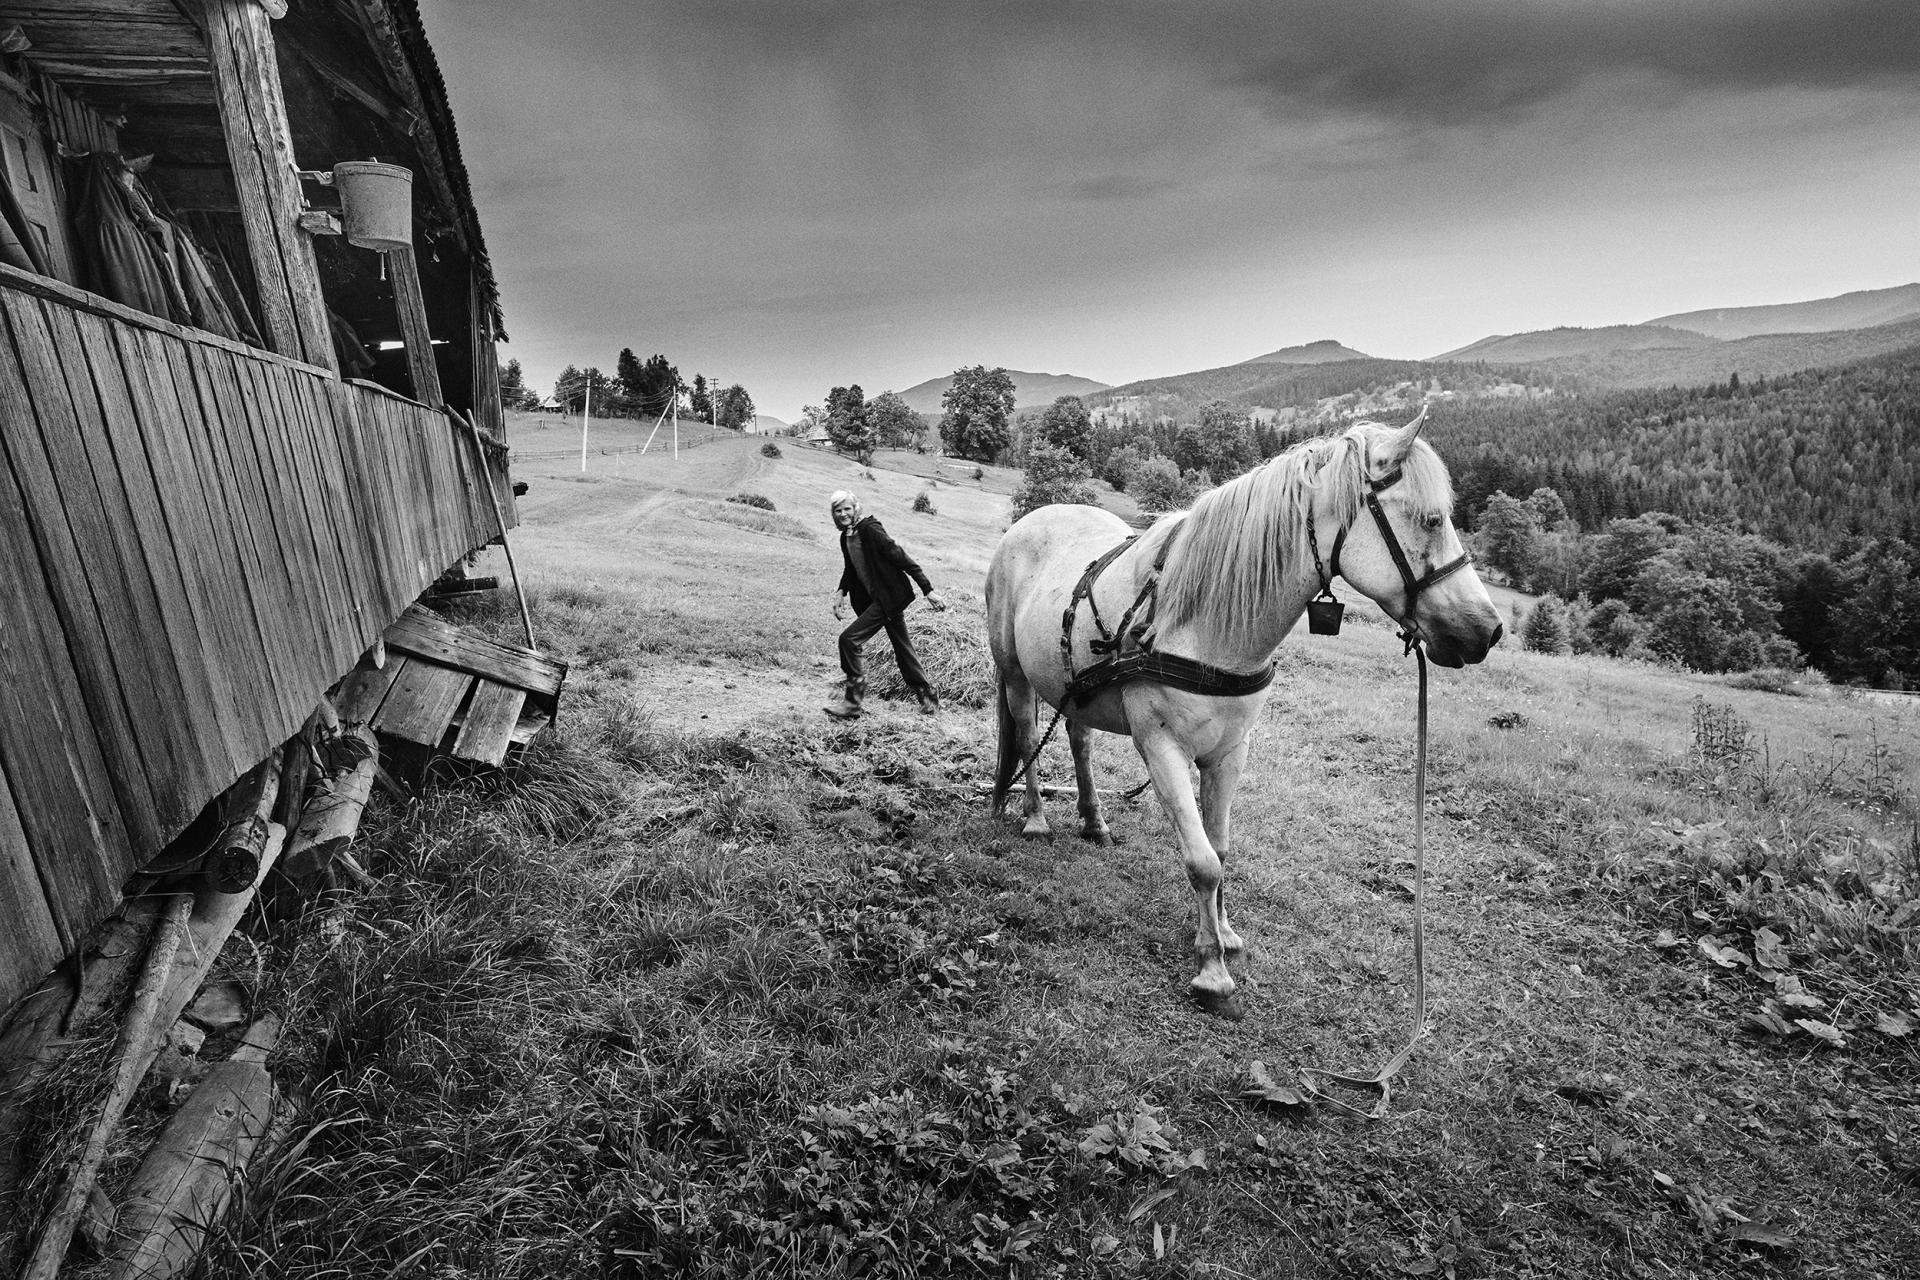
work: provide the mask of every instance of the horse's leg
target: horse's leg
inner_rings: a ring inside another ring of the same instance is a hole
[[[1002,671],[999,699],[999,755],[995,797],[995,813],[1004,812],[1006,793],[1021,770],[1021,763],[1034,751],[1037,738],[1036,713],[1039,702],[1022,674]],[[1036,773],[1036,760],[1024,770],[1026,794],[1022,835],[1036,838],[1050,835],[1050,826],[1045,816]]]
[[[1206,834],[1222,865],[1222,878],[1215,891],[1215,907],[1218,923],[1218,935],[1224,955],[1229,959],[1237,958],[1245,952],[1245,942],[1230,925],[1224,903],[1224,872],[1229,857],[1230,807],[1248,755],[1248,744],[1244,740],[1219,760],[1200,767],[1200,811]]]
[[[1018,745],[1019,736],[1017,724],[1009,705],[1006,677],[1002,674],[998,683],[996,700],[997,716],[997,753],[995,779],[992,795],[992,814],[997,817],[1004,814],[1009,796],[1022,755]]]
[[[1091,729],[1070,719],[1066,727],[1072,755],[1078,796],[1078,808],[1082,821],[1081,836],[1101,846],[1113,845],[1113,837],[1100,809],[1091,769]]]
[[[1196,898],[1197,920],[1194,949],[1199,968],[1190,985],[1190,993],[1205,1010],[1237,1019],[1242,1012],[1232,1000],[1235,984],[1225,960],[1218,906],[1223,867],[1202,821],[1188,773],[1188,756],[1166,727],[1157,724],[1135,732],[1134,741],[1179,841],[1186,872]]]

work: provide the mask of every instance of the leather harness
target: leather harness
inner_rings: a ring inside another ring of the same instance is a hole
[[[1164,540],[1143,588],[1110,632],[1091,593],[1100,574],[1140,536],[1132,535],[1089,563],[1074,588],[1062,618],[1061,650],[1068,681],[1061,707],[1086,703],[1108,686],[1145,679],[1205,696],[1242,697],[1268,688],[1275,676],[1273,662],[1253,671],[1234,671],[1154,649],[1149,634],[1157,599],[1158,580],[1176,532]],[[1365,499],[1407,591],[1405,615],[1410,619],[1418,594],[1473,562],[1466,552],[1417,579],[1377,495],[1403,479],[1403,468],[1398,467],[1369,484]],[[1322,563],[1311,517],[1306,527],[1323,598],[1331,599],[1331,578],[1339,574],[1339,555],[1352,524],[1342,526],[1336,537],[1328,564]],[[1086,602],[1098,635],[1088,646],[1099,662],[1076,672],[1073,656],[1073,633],[1082,600]],[[1418,641],[1410,623],[1402,636],[1410,651]],[[1122,652],[1130,639],[1135,648]]]

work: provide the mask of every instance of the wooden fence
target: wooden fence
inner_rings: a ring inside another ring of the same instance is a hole
[[[482,465],[472,437],[441,413],[377,387],[150,317],[44,279],[0,267],[0,1009],[4,1009],[118,902],[124,879],[188,825],[206,804],[300,727],[324,693],[426,586],[459,558],[500,534],[488,486],[512,512],[503,459]]]

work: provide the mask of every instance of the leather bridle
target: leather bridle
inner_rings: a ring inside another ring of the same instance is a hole
[[[1410,648],[1415,641],[1413,616],[1415,604],[1420,593],[1474,562],[1467,552],[1417,578],[1377,495],[1404,479],[1404,468],[1397,466],[1380,478],[1369,482],[1364,501],[1379,529],[1384,543],[1401,577],[1406,594],[1403,616],[1406,630],[1402,633]],[[1321,587],[1320,599],[1332,600],[1331,579],[1340,575],[1339,557],[1352,524],[1343,524],[1334,541],[1331,555],[1323,565],[1317,542],[1313,518],[1309,515],[1307,533]]]

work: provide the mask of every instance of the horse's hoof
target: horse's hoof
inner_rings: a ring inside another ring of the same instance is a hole
[[[1083,832],[1084,838],[1096,846],[1104,848],[1111,847],[1116,843],[1114,838],[1109,831],[1103,829]]]
[[[1205,1013],[1232,1022],[1239,1022],[1245,1017],[1245,1011],[1242,1003],[1233,992],[1218,992],[1197,988],[1190,988],[1190,993],[1195,1002]]]
[[[1049,838],[1052,833],[1049,825],[1044,818],[1036,817],[1027,821],[1022,830],[1022,836],[1031,839]]]

